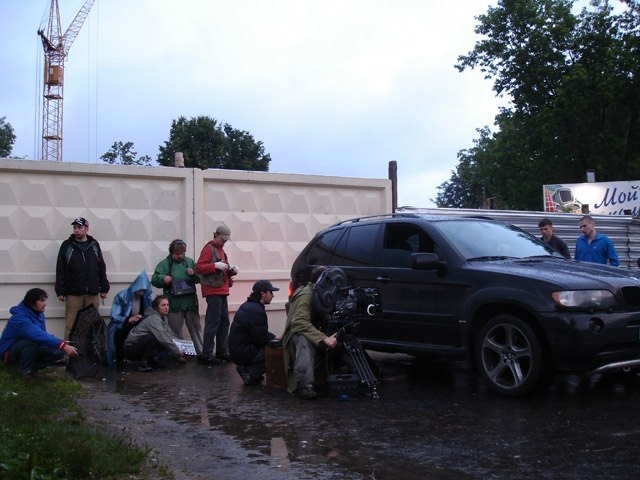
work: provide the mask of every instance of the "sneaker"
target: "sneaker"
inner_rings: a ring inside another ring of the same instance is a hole
[[[223,362],[219,359],[216,357],[210,355],[210,356],[201,355],[197,357],[197,361],[199,364],[212,366],[213,365],[221,365]]]
[[[307,400],[315,399],[317,398],[317,394],[315,390],[311,387],[306,387],[302,389],[299,389],[298,393],[301,398]]]
[[[145,372],[150,372],[154,370],[152,367],[150,367],[146,361],[141,361],[138,366],[137,369],[138,371]]]

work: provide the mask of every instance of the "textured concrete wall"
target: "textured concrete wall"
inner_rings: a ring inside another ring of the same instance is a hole
[[[265,277],[281,288],[268,312],[274,333],[282,332],[290,267],[297,254],[318,230],[337,222],[352,217],[391,212],[391,185],[389,180],[295,175],[223,170],[196,170],[180,168],[123,166],[0,159],[0,328],[9,315],[9,308],[19,302],[29,288],[37,286],[45,289],[50,295],[47,307],[48,329],[61,335],[64,304],[56,299],[54,290],[55,262],[60,244],[71,234],[73,217],[82,216],[90,221],[90,233],[101,243],[112,288],[100,309],[102,315],[108,317],[113,296],[125,287],[144,269],[151,276],[156,264],[166,256],[169,243],[176,238],[183,238],[188,246],[187,255],[195,259],[221,221],[231,228],[232,238],[225,248],[232,262],[238,265],[240,272],[229,299],[230,310],[234,311],[246,298],[254,281]],[[206,302],[200,301],[200,314],[204,314]]]

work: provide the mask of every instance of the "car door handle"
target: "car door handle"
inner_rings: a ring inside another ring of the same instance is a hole
[[[388,283],[390,280],[390,278],[386,276],[380,276],[376,278],[376,281],[379,282],[384,283]]]

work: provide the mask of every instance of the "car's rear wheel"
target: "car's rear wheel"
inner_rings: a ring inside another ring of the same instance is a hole
[[[492,391],[508,396],[516,397],[533,393],[542,382],[546,374],[544,352],[540,340],[534,331],[525,321],[514,315],[505,314],[494,317],[483,325],[476,339],[476,360],[478,369]]]

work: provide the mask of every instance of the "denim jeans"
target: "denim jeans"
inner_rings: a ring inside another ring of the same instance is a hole
[[[204,326],[202,356],[212,356],[214,351],[214,344],[216,347],[216,356],[228,355],[228,349],[229,319],[227,295],[213,295],[205,297],[207,302],[207,307]]]
[[[26,339],[21,339],[16,341],[9,351],[8,361],[9,365],[17,365],[21,374],[28,374],[52,365],[56,361],[64,358],[64,352],[54,347],[46,346],[36,342]]]

